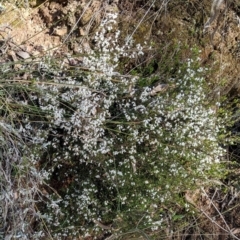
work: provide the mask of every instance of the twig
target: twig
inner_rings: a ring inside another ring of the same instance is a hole
[[[218,224],[215,220],[214,220],[202,209],[199,210],[213,223],[217,226],[224,231],[228,233],[234,238],[240,240],[240,238],[236,237],[232,232],[225,220],[223,216],[219,211],[215,205],[214,204],[212,200],[212,199],[209,198],[205,190],[203,188],[202,190],[206,196],[211,202],[211,204],[212,204],[214,208],[217,212],[223,221],[227,229],[226,229]]]

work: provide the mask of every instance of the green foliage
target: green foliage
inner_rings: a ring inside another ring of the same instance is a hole
[[[115,22],[115,14],[106,14],[101,30],[95,37],[96,48],[83,58],[83,66],[88,71],[76,72],[62,71],[58,62],[45,58],[41,63],[41,70],[44,71],[43,79],[35,74],[36,79],[31,83],[36,89],[15,95],[14,100],[22,106],[27,106],[30,114],[24,108],[19,111],[19,123],[16,127],[18,133],[28,147],[22,145],[19,165],[22,172],[14,169],[14,175],[29,174],[33,188],[41,193],[25,195],[25,197],[31,196],[31,206],[35,211],[35,227],[32,231],[32,236],[40,239],[48,236],[57,239],[82,236],[105,234],[115,234],[120,237],[128,233],[146,237],[162,234],[167,224],[167,220],[170,216],[173,222],[181,222],[193,212],[184,199],[184,193],[189,190],[194,190],[226,175],[222,161],[226,153],[219,143],[219,135],[223,139],[225,133],[223,124],[225,119],[216,113],[218,104],[207,100],[208,87],[203,79],[207,71],[199,65],[197,49],[188,50],[188,57],[181,58],[181,51],[187,51],[179,45],[173,47],[173,54],[158,65],[159,73],[152,77],[155,61],[139,71],[143,75],[137,76],[136,72],[132,75],[122,75],[117,72],[121,59],[134,58],[143,54],[142,47],[138,45],[135,53],[127,54],[126,50],[134,46],[130,38],[124,45],[118,43],[119,31],[113,36],[107,37]],[[164,83],[167,89],[153,94],[155,87]],[[12,110],[2,113],[9,115]]]
[[[222,130],[216,114],[206,100],[205,91],[206,87],[203,78],[204,70],[199,67],[196,59],[181,63],[181,67],[176,73],[176,77],[168,80],[173,87],[167,91],[151,97],[151,89],[141,83],[144,78],[135,81],[136,90],[128,95],[128,85],[121,82],[114,85],[103,81],[94,91],[100,91],[111,94],[110,89],[117,93],[109,104],[110,95],[103,96],[101,102],[107,103],[108,109],[101,103],[102,112],[93,116],[93,122],[95,117],[110,116],[102,120],[99,126],[103,131],[100,138],[84,147],[86,143],[67,135],[63,127],[62,140],[54,148],[50,148],[49,153],[56,163],[49,184],[56,180],[61,188],[55,187],[61,196],[61,201],[58,206],[62,215],[63,222],[56,221],[55,212],[49,212],[50,225],[58,225],[53,231],[59,231],[62,236],[80,232],[82,234],[97,232],[101,231],[106,232],[100,225],[94,224],[95,220],[114,225],[113,232],[117,229],[122,232],[127,232],[134,228],[147,233],[153,229],[157,230],[165,219],[162,207],[171,209],[173,213],[173,221],[178,221],[178,210],[181,217],[189,210],[182,196],[186,190],[195,189],[202,185],[207,184],[208,179],[218,179],[225,174],[219,160],[224,156],[224,151],[218,144],[218,135]],[[75,106],[72,115],[79,109]],[[46,170],[52,169],[51,163]],[[78,146],[74,151],[73,146]],[[55,137],[54,142],[58,142]]]

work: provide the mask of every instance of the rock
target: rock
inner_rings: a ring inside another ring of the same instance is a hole
[[[91,5],[90,4],[90,8],[87,4],[82,10],[82,16],[80,20],[80,23],[83,25],[87,24],[94,16],[94,14],[98,11],[99,11],[101,4],[101,2],[99,1],[93,1]]]
[[[86,36],[87,35],[85,30],[81,27],[79,29],[79,35],[82,36]]]
[[[62,37],[63,36],[67,34],[67,27],[64,27],[60,28],[55,28],[53,32],[54,35]]]
[[[19,52],[15,52],[17,53],[15,54],[23,59],[31,58],[30,57],[30,56],[27,52],[21,51],[17,51]]]

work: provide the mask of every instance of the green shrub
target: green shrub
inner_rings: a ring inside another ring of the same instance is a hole
[[[164,91],[156,91],[156,86],[147,86],[144,82],[152,82],[148,78],[126,75],[116,72],[122,57],[134,58],[143,54],[142,47],[137,44],[136,51],[132,52],[133,42],[130,38],[122,45],[118,42],[119,32],[111,32],[117,15],[107,14],[102,23],[101,31],[95,35],[96,48],[83,58],[83,71],[70,74],[47,59],[41,63],[41,68],[49,78],[44,80],[36,76],[35,84],[36,92],[28,93],[28,104],[38,108],[41,115],[23,117],[19,132],[32,148],[22,152],[28,162],[28,168],[35,178],[30,180],[39,188],[39,195],[31,199],[36,200],[35,227],[32,233],[35,239],[48,235],[55,239],[91,235],[96,236],[101,233],[114,233],[119,236],[128,232],[135,232],[144,235],[161,229],[165,223],[165,214],[168,209],[176,221],[184,215],[177,215],[178,210],[185,213],[190,209],[183,197],[185,191],[195,189],[208,183],[209,179],[217,179],[223,175],[221,160],[225,153],[223,148],[219,145],[219,134],[223,132],[222,120],[217,117],[217,102],[215,107],[207,101],[206,94],[207,87],[204,81],[205,69],[200,67],[196,56],[198,52],[193,48],[193,57],[179,63],[179,68],[174,78],[166,79],[163,86]],[[47,190],[48,194],[43,194],[42,188]]]

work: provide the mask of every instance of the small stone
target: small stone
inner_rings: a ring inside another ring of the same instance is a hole
[[[37,0],[33,0],[29,2],[30,6],[31,8],[32,6],[32,8],[37,6]]]
[[[67,27],[62,27],[64,28],[56,28],[53,33],[54,35],[62,37],[63,36],[67,34]]]
[[[20,57],[24,59],[30,58],[30,55],[26,52],[22,51],[19,51],[15,53]]]
[[[79,29],[79,32],[80,36],[86,36],[87,35],[85,31],[81,26]]]

